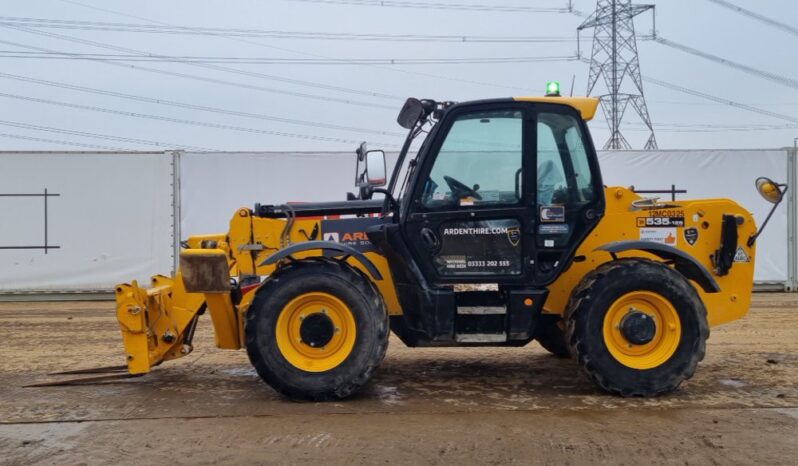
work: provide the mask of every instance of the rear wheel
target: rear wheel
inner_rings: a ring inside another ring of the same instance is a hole
[[[535,338],[542,347],[553,355],[559,358],[568,358],[571,356],[569,347],[566,340],[565,334],[559,322],[549,324],[539,331]]]
[[[685,380],[691,377],[705,353],[705,342],[709,334],[705,308],[695,289],[681,274],[664,264],[644,259],[623,259],[605,264],[587,276],[574,292],[568,309],[566,337],[572,352],[580,365],[593,381],[609,392],[625,396],[646,396],[662,394],[674,390]]]
[[[277,271],[264,283],[246,314],[246,346],[250,360],[262,379],[279,392],[291,398],[317,401],[343,398],[353,393],[367,382],[384,357],[388,340],[388,325],[387,314],[381,297],[368,279],[348,265],[328,260],[306,260],[291,264]]]

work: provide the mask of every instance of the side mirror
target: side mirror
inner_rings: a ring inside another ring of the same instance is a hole
[[[385,153],[381,150],[372,150],[365,153],[365,180],[368,185],[374,187],[383,186],[387,183]]]
[[[758,193],[766,200],[771,203],[776,204],[780,202],[783,196],[782,186],[765,177],[761,177],[756,179],[755,183]]]
[[[412,129],[424,113],[424,106],[420,100],[413,98],[408,98],[401,110],[397,118],[397,121],[400,126],[406,129]]]
[[[752,234],[747,241],[747,246],[750,247],[754,245],[758,237],[762,232],[772,216],[776,209],[783,199],[784,195],[788,188],[787,184],[779,184],[766,177],[761,177],[756,179],[755,183],[757,191],[764,199],[773,204],[773,206],[765,219],[759,228],[756,233]]]

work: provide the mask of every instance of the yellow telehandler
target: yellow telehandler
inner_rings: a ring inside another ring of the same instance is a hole
[[[209,312],[219,349],[245,349],[259,376],[275,390],[293,399],[316,400],[342,399],[354,393],[368,381],[384,357],[391,331],[408,346],[521,346],[535,340],[557,357],[571,356],[596,384],[612,394],[648,396],[671,392],[692,375],[704,354],[710,327],[743,317],[748,312],[752,292],[757,228],[750,212],[729,199],[666,201],[642,197],[626,187],[603,187],[598,160],[586,123],[596,114],[597,98],[562,97],[554,89],[545,96],[484,100],[458,103],[408,99],[397,120],[409,132],[390,177],[382,151],[357,150],[356,194],[349,193],[347,201],[255,206],[236,210],[226,233],[189,237],[183,244],[178,272],[172,277],[154,276],[148,288],[134,283],[116,286],[117,316],[123,334],[128,374],[144,374],[164,361],[189,355],[200,314]],[[777,207],[787,187],[762,177],[755,182],[761,194]],[[411,145],[421,133],[426,136],[414,156],[410,154]]]

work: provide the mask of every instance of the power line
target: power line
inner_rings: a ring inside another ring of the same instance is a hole
[[[280,76],[235,69],[207,64],[191,63],[185,63],[192,66],[235,74],[277,81],[297,85],[360,95],[365,96],[399,100],[404,100],[403,97],[371,91],[350,88]],[[83,39],[61,34],[35,30],[19,26],[0,24],[0,26],[36,35],[44,36],[105,49],[151,57],[157,57],[160,55],[145,51],[117,46],[111,44]],[[43,51],[56,52],[52,50],[32,47],[25,47]],[[292,95],[307,97],[311,94],[293,93]],[[271,89],[271,92],[291,93],[288,91]],[[157,72],[165,73],[164,69]],[[340,101],[345,104],[348,101]]]
[[[391,72],[419,76],[447,81],[464,83],[504,89],[513,89],[527,91],[528,89],[524,87],[503,85],[490,82],[486,82],[457,77],[445,76],[432,73],[413,70],[404,70],[399,68],[379,65],[362,65]],[[310,53],[294,49],[265,44],[261,42],[254,41],[239,37],[228,37],[222,34],[211,34],[217,37],[243,43],[255,45],[261,47],[293,53],[306,56],[324,58],[334,58],[325,55]],[[156,24],[167,26],[175,26],[168,23],[130,14],[86,4],[72,0],[58,0],[62,2],[97,11],[114,14],[119,16],[141,20]],[[238,70],[238,73],[255,77],[264,77],[264,75],[241,70]],[[575,10],[571,13],[579,15],[581,14]],[[404,98],[400,97],[398,98],[404,101]],[[231,67],[227,70],[234,70]]]
[[[494,57],[420,58],[356,58],[322,59],[287,58],[206,56],[178,56],[168,55],[146,56],[130,54],[100,54],[69,52],[19,52],[4,50],[0,50],[0,58],[80,60],[91,59],[130,62],[203,63],[267,64],[280,65],[346,65],[359,64],[414,65],[482,64],[526,63],[535,62],[575,61],[579,58],[575,56],[558,56]]]
[[[92,138],[146,145],[176,149],[189,149],[209,151],[218,151],[218,149],[181,144],[166,143],[158,141],[134,138],[123,137],[87,132],[36,125],[19,122],[0,120],[0,125],[34,130]]]
[[[748,17],[793,35],[798,35],[798,28],[789,25],[775,20],[755,12],[743,8],[723,0],[708,0],[714,3]]]
[[[678,132],[700,132],[704,131],[709,132],[763,131],[786,130],[790,130],[798,128],[798,124],[783,124],[779,125],[771,124],[711,124],[689,123],[656,123],[654,126],[659,130]],[[636,126],[644,126],[643,124],[634,122],[628,122],[627,125]],[[603,119],[597,119],[594,121],[603,122]],[[645,128],[637,128],[641,131]]]
[[[773,73],[764,71],[739,63],[681,44],[671,41],[662,37],[658,37],[653,39],[658,43],[680,51],[712,61],[771,81],[794,89],[798,89],[798,80]]]
[[[798,118],[766,110],[746,104],[705,93],[650,77],[641,74],[643,80],[659,86],[667,88],[674,91],[679,92],[711,101],[717,104],[725,105],[787,121],[798,123]],[[583,62],[590,63],[589,59],[582,59]]]
[[[578,38],[565,36],[499,36],[461,35],[395,34],[363,33],[347,33],[272,30],[187,26],[155,25],[110,22],[102,22],[20,17],[0,17],[0,23],[5,24],[42,28],[86,30],[164,34],[227,36],[234,37],[249,37],[279,39],[329,40],[352,41],[421,42],[486,43],[552,43],[575,42]]]
[[[11,79],[36,84],[101,95],[148,103],[208,112],[255,119],[312,127],[355,132],[399,137],[403,137],[404,133],[369,129],[302,120],[292,119],[257,113],[245,112],[162,99],[117,92],[53,81],[39,79],[26,76],[4,73],[0,73],[0,78]]]
[[[182,119],[149,114],[138,113],[81,104],[77,104],[12,94],[0,93],[0,97],[64,107],[110,114],[168,122],[208,128],[219,129],[243,132],[259,134],[264,134],[302,139],[351,144],[358,144],[362,141],[341,138],[268,130],[192,120]],[[394,147],[399,146],[396,144],[378,143],[387,147]]]
[[[53,139],[5,133],[0,133],[0,137],[24,140],[39,142],[45,142],[54,144],[79,147],[96,149],[118,151],[123,151],[126,149],[115,147],[75,142]]]
[[[795,123],[798,123],[798,118],[766,110],[737,102],[708,94],[653,78],[644,76],[644,80],[658,86],[663,87],[679,92],[691,95],[726,105],[752,112]]]
[[[298,97],[310,99],[365,107],[395,110],[395,107],[386,105],[319,95],[266,87],[263,86],[183,73],[118,62],[96,58],[85,57],[84,59],[120,67],[188,79],[238,88]],[[0,40],[0,43],[28,49],[69,55],[68,53],[4,40]],[[11,27],[15,29],[19,29],[36,34],[51,35],[51,34],[32,30],[28,31],[23,28]],[[70,38],[63,40],[71,40],[82,43],[82,39]],[[209,67],[214,65],[192,64],[196,66]],[[242,72],[239,74],[260,74],[254,73]]]
[[[503,12],[547,13],[564,13],[569,12],[569,8],[539,7],[532,7],[503,5],[481,4],[455,3],[426,2],[395,0],[285,0],[288,1],[310,3],[335,4],[365,6],[390,7],[426,9],[457,10]]]

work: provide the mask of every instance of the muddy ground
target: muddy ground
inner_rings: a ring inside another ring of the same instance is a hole
[[[76,387],[22,388],[27,384],[47,380],[47,372],[123,363],[122,348],[111,302],[0,303],[0,464],[282,464],[438,464],[442,463],[541,464],[792,464],[798,463],[798,294],[757,294],[748,318],[712,330],[707,356],[693,379],[674,394],[654,399],[624,399],[600,393],[580,374],[572,361],[552,358],[534,343],[525,348],[409,349],[394,337],[381,369],[361,395],[341,403],[296,403],[283,399],[257,378],[244,353],[215,350],[208,317],[204,317],[195,342],[195,352],[182,360],[166,363],[147,376],[111,384]]]

